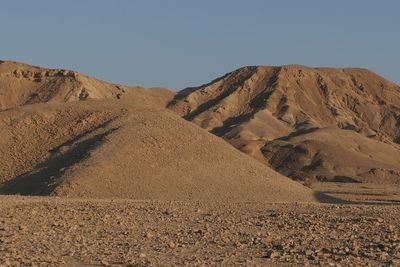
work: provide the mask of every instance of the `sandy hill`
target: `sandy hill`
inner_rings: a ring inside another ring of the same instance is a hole
[[[193,124],[184,120],[174,113],[163,108],[156,108],[139,100],[135,102],[122,100],[93,100],[67,103],[53,103],[28,105],[0,112],[0,160],[2,164],[0,170],[1,194],[50,195],[77,197],[111,197],[140,199],[217,201],[221,200],[242,201],[314,201],[313,191],[270,169],[235,149],[223,140]]]
[[[400,87],[365,69],[309,68],[298,65],[271,67],[258,66],[241,68],[200,87],[188,88],[178,93],[168,107],[188,120],[219,136],[223,137],[240,150],[273,167],[280,172],[293,178],[303,180],[308,179],[350,181],[369,181],[395,183],[400,183],[399,145],[400,141]]]
[[[113,84],[98,80],[75,71],[60,69],[49,69],[28,65],[23,63],[8,61],[0,61],[0,110],[7,109],[23,105],[36,103],[80,101],[91,99],[128,99],[132,97],[137,98],[141,97],[143,101],[148,101],[148,98],[159,98],[159,105],[164,105],[166,101],[174,95],[173,92],[163,88],[151,88],[149,91],[142,87],[131,87]]]

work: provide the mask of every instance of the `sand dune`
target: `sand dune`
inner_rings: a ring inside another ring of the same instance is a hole
[[[190,121],[213,133],[226,139],[237,148],[279,171],[296,179],[304,179],[334,180],[345,175],[349,180],[362,181],[378,180],[384,175],[382,181],[395,183],[399,182],[400,164],[396,159],[399,154],[400,126],[400,87],[365,69],[310,68],[298,65],[290,65],[279,67],[247,67],[239,69],[200,87],[186,89],[178,93],[168,107]],[[368,175],[376,172],[383,175]]]

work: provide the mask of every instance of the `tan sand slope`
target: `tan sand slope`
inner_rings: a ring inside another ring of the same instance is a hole
[[[91,99],[125,99],[142,97],[142,101],[147,101],[147,97],[159,99],[159,105],[164,105],[167,98],[173,97],[174,93],[164,88],[154,88],[147,90],[142,87],[131,87],[120,85],[112,84],[92,78],[75,71],[59,69],[48,69],[10,61],[0,61],[0,110],[7,109],[23,105],[36,103],[80,101]]]
[[[316,178],[322,180],[334,180],[344,175],[350,180],[363,181],[385,177],[382,181],[395,183],[399,181],[400,163],[394,157],[398,158],[400,137],[400,87],[365,69],[310,68],[298,65],[290,65],[279,67],[247,67],[239,69],[200,87],[186,89],[178,93],[168,107],[185,118],[215,134],[223,137],[237,148],[259,160],[296,179]],[[301,152],[296,150],[301,141]]]
[[[55,195],[75,197],[113,197],[137,199],[188,200],[217,201],[221,200],[242,201],[314,201],[313,191],[275,172],[235,149],[227,143],[169,111],[118,100],[98,100],[85,102],[36,104],[0,112],[0,127],[1,131],[0,156],[1,163],[0,178],[2,182],[1,194]]]

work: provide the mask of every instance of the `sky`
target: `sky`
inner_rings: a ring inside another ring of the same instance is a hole
[[[332,1],[310,0],[197,0],[116,0],[72,0],[66,1],[44,0],[0,0],[0,59],[18,61],[45,67],[73,69],[106,81],[129,85],[140,85],[148,87],[162,86],[177,90],[206,83],[228,72],[247,65],[272,65],[299,64],[311,66],[350,67],[361,67],[368,68],[400,85],[400,1],[396,0],[338,0]]]

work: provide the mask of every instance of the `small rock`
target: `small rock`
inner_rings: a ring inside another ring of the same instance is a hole
[[[271,236],[269,236],[265,238],[263,242],[265,246],[271,246],[273,242],[273,240]]]
[[[269,257],[272,259],[273,258],[278,258],[279,256],[279,252],[277,251],[273,251],[271,252]]]
[[[151,238],[155,236],[150,232],[148,232],[145,234],[146,238]]]
[[[22,231],[24,231],[28,229],[25,225],[19,225],[18,229]]]
[[[109,266],[109,264],[107,260],[103,259],[102,261],[101,259],[101,264],[104,266]]]

